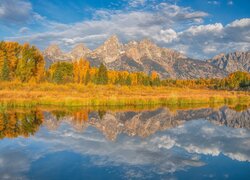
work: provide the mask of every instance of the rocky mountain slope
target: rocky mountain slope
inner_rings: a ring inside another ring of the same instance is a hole
[[[156,44],[146,39],[138,42],[136,41],[132,41],[126,44],[121,44],[116,36],[112,36],[99,47],[92,51],[82,44],[78,45],[71,51],[67,53],[62,52],[58,46],[54,45],[48,47],[43,53],[47,63],[46,62],[48,68],[51,63],[58,61],[71,61],[79,59],[80,57],[84,57],[89,60],[92,66],[97,66],[101,63],[103,63],[110,69],[116,70],[137,71],[142,71],[149,75],[153,71],[157,71],[161,78],[175,78],[182,79],[205,78],[219,78],[224,77],[230,73],[239,70],[250,71],[249,53],[234,53],[227,55],[219,55],[210,60],[206,61],[196,60],[189,58],[182,54],[174,50],[165,48],[158,47]]]
[[[221,69],[226,71],[230,73],[237,71],[243,71],[250,72],[250,51],[246,52],[235,52],[227,54],[220,54],[207,61],[208,62],[216,66]]]

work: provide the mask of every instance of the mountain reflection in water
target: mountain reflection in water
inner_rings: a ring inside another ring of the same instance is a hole
[[[124,179],[137,178],[176,178],[184,179],[189,177],[202,179],[211,178],[239,178],[246,179],[250,174],[249,170],[250,166],[250,108],[239,111],[226,107],[216,108],[200,108],[189,110],[179,110],[171,111],[167,108],[161,108],[150,110],[91,110],[87,109],[79,110],[47,110],[39,108],[28,110],[7,110],[0,113],[0,159],[0,179],[77,179],[88,178],[92,179],[111,178],[120,178]],[[223,164],[224,169],[212,168]]]

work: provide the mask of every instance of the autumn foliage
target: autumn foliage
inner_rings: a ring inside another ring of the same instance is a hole
[[[22,82],[36,81],[37,82],[41,81],[44,77],[45,68],[44,70],[45,62],[43,56],[37,48],[28,44],[21,45],[15,42],[0,42],[0,60],[1,80],[5,81],[12,80],[18,80]]]
[[[19,81],[23,83],[26,82],[49,82],[57,84],[62,84],[73,83],[85,85],[91,84],[104,85],[134,86],[166,86],[177,87],[202,88],[225,89],[230,90],[245,89],[249,89],[250,85],[250,74],[246,72],[236,72],[223,79],[195,79],[191,80],[169,79],[161,80],[157,72],[153,71],[148,75],[143,72],[134,72],[110,70],[106,68],[105,64],[101,63],[98,67],[92,67],[87,59],[83,58],[77,59],[71,62],[62,61],[51,64],[49,68],[45,70],[45,61],[40,51],[35,47],[28,44],[21,45],[16,42],[0,42],[0,77],[1,81]]]

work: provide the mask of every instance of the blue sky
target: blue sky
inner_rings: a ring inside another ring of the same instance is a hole
[[[160,46],[175,49],[191,57],[204,59],[209,58],[219,53],[234,51],[250,51],[250,1],[246,0],[119,0],[51,0],[47,1],[43,0],[0,0],[0,40],[24,42],[28,42],[37,46],[42,50],[51,44],[57,44],[66,51],[70,49],[79,43],[83,43],[92,50],[101,44],[110,36],[116,34],[122,43],[126,43],[132,40],[141,40],[146,38],[151,40]]]

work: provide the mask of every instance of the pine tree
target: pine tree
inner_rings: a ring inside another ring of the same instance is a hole
[[[63,83],[63,74],[61,70],[60,69],[56,69],[55,73],[54,74],[53,81],[58,84]]]
[[[126,81],[126,85],[130,86],[132,82],[131,77],[129,76],[127,76]]]
[[[97,84],[107,84],[108,82],[108,78],[107,69],[103,63],[102,62],[98,70]]]
[[[72,63],[64,62],[59,62],[54,64],[53,64],[50,69],[52,80],[54,82],[58,84],[60,84],[69,83],[74,81],[73,78],[73,65]]]

